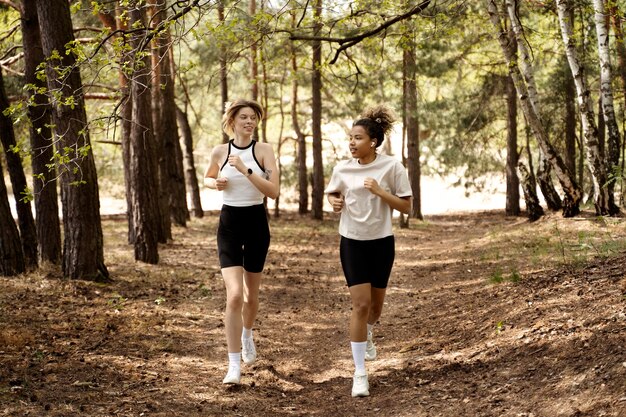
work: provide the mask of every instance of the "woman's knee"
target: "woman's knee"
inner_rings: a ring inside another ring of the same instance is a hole
[[[360,316],[365,316],[369,315],[370,310],[371,306],[371,300],[368,298],[361,298],[357,299],[352,300],[352,308],[355,313]]]
[[[226,308],[228,309],[235,310],[239,310],[242,308],[244,301],[243,295],[241,294],[227,294]]]

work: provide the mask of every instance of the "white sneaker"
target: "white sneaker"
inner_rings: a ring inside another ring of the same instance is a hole
[[[245,364],[251,364],[255,362],[257,354],[253,338],[242,338],[242,359]]]
[[[228,372],[227,373],[223,380],[223,384],[238,384],[240,383],[240,379],[241,373],[240,368],[236,366],[229,366]]]
[[[365,360],[366,360],[370,361],[376,359],[377,354],[376,347],[373,341],[373,336],[372,332],[368,332],[367,337],[367,342],[365,356]]]
[[[353,378],[352,392],[351,393],[352,397],[362,397],[369,396],[369,387],[368,378],[367,374],[359,375],[355,374]]]

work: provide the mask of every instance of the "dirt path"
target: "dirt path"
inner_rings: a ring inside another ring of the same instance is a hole
[[[521,219],[505,218],[499,211],[428,217],[426,221],[396,232],[396,263],[383,316],[374,333],[380,358],[368,364],[372,396],[361,399],[350,398],[352,365],[347,332],[349,300],[338,261],[336,219],[332,216],[321,224],[288,213],[280,220],[272,220],[273,241],[261,294],[261,309],[255,332],[260,359],[252,366],[244,366],[241,386],[227,387],[220,384],[227,364],[223,328],[224,291],[216,261],[214,232],[216,216],[193,221],[187,230],[175,230],[175,241],[162,248],[159,266],[136,264],[125,241],[125,221],[111,218],[105,222],[107,263],[116,282],[109,285],[62,281],[54,270],[18,278],[0,280],[0,416],[529,416],[626,416],[626,229],[624,219],[598,219],[588,216],[570,221],[551,215],[532,225]]]

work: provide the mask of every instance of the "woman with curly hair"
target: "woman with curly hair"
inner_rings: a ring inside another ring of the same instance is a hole
[[[392,228],[392,213],[394,209],[404,213],[410,212],[412,192],[406,171],[401,162],[390,156],[376,152],[392,128],[394,117],[392,111],[383,105],[365,109],[361,118],[354,122],[349,135],[349,150],[353,158],[337,163],[325,192],[334,212],[340,212],[339,232],[340,236],[340,259],[351,297],[352,309],[349,328],[352,352],[355,368],[351,393],[353,397],[369,396],[369,385],[364,361],[376,359],[376,348],[373,342],[373,326],[380,318],[389,279],[395,255],[395,243]]]

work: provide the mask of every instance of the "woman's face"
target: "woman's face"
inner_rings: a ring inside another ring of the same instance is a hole
[[[375,139],[370,138],[367,132],[363,126],[353,126],[350,132],[349,137],[349,148],[351,155],[355,158],[362,158],[371,154],[371,153],[375,153],[375,147],[376,143]]]
[[[253,109],[249,107],[243,107],[238,110],[233,119],[232,124],[233,130],[236,136],[241,137],[239,136],[249,137],[251,136],[258,123],[257,116]]]

